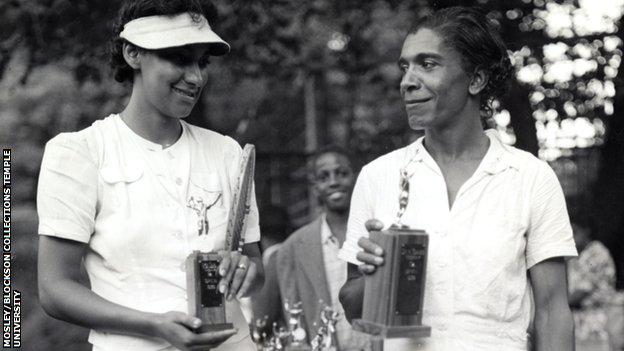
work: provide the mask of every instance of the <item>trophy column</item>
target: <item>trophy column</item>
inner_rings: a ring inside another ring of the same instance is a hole
[[[226,323],[225,299],[224,295],[218,291],[218,285],[221,278],[218,272],[220,261],[220,256],[215,253],[203,253],[195,250],[187,259],[186,263],[187,279],[187,287],[189,314],[201,319],[203,323],[198,332],[214,331],[230,329],[234,328],[233,323]]]
[[[369,232],[371,240],[381,246],[385,253],[383,265],[377,267],[374,273],[365,277],[365,284],[362,319],[353,320],[353,328],[375,336],[375,344],[379,343],[379,338],[415,338],[431,336],[431,328],[422,324],[424,294],[429,236],[425,231],[412,229],[402,224],[401,220],[406,211],[409,200],[409,180],[415,173],[409,174],[407,170],[413,160],[412,158],[400,171],[399,192],[399,204],[395,224],[386,230]]]
[[[428,242],[428,236],[425,231],[396,227],[392,227],[387,230],[371,232],[371,239],[384,249],[386,262],[371,275],[366,277],[364,295],[362,319],[354,320],[353,327],[357,330],[370,334],[386,338],[401,337],[422,337],[429,336],[431,331],[430,327],[421,325],[422,318]]]

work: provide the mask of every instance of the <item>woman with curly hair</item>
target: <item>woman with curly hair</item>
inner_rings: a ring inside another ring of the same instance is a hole
[[[227,54],[230,46],[211,29],[216,15],[214,7],[202,0],[128,0],[121,6],[112,39],[111,60],[117,81],[132,83],[132,92],[126,107],[118,114],[113,114],[78,132],[60,134],[47,143],[41,169],[37,198],[39,219],[39,290],[42,307],[53,317],[90,328],[89,340],[95,350],[202,350],[213,348],[220,350],[255,350],[238,300],[260,287],[264,279],[258,244],[260,236],[256,203],[253,197],[242,253],[225,251],[225,236],[228,215],[242,150],[233,139],[183,122],[199,99],[208,79],[208,66],[212,57]],[[200,319],[188,315],[185,259],[195,250],[221,254],[219,290],[227,296],[226,313],[236,329],[206,332]],[[88,273],[90,288],[82,284],[82,268]]]
[[[349,278],[341,291],[341,300],[349,319],[361,316],[364,281],[363,275],[373,273],[384,262],[383,249],[368,237],[371,230],[379,230],[396,221],[396,214],[404,211],[401,222],[412,228],[425,229],[430,236],[424,297],[423,324],[432,327],[431,337],[415,339],[387,339],[386,346],[393,350],[492,350],[527,350],[529,342],[528,333],[534,300],[535,341],[538,350],[573,350],[573,324],[567,301],[565,265],[563,257],[577,255],[562,191],[554,172],[546,164],[528,153],[502,143],[494,130],[484,130],[483,118],[490,116],[492,100],[504,92],[511,67],[504,43],[488,19],[475,9],[453,7],[436,11],[418,20],[405,39],[398,64],[403,73],[400,88],[411,129],[424,129],[424,136],[412,144],[376,159],[362,169],[353,192],[346,239],[339,256],[351,263]]]

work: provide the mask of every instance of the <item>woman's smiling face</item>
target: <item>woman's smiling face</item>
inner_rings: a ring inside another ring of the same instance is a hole
[[[183,118],[188,116],[199,99],[202,91],[207,82],[208,66],[210,62],[209,46],[203,44],[148,51],[143,49],[139,68],[140,72],[140,83],[148,104],[154,108],[162,115],[175,118]],[[139,83],[135,79],[135,84]]]
[[[447,126],[462,115],[466,106],[469,96],[470,77],[463,68],[461,55],[444,43],[442,37],[433,30],[422,28],[416,32],[407,36],[403,45],[399,62],[399,66],[403,73],[400,89],[405,105],[410,127],[416,129]]]

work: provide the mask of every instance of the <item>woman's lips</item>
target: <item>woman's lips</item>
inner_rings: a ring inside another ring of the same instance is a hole
[[[430,98],[423,98],[419,99],[406,99],[405,102],[406,105],[415,105],[424,103],[430,100]]]
[[[174,86],[173,88],[172,86],[173,91],[182,96],[187,98],[195,100],[198,94],[196,92],[189,90],[178,88]]]

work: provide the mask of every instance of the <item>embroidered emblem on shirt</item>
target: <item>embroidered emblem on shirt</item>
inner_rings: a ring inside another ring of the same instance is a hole
[[[198,220],[197,227],[198,231],[198,235],[207,234],[209,229],[209,222],[207,216],[207,211],[215,205],[219,200],[221,196],[220,192],[216,199],[210,204],[205,204],[202,198],[200,197],[195,198],[191,196],[187,203],[187,207],[193,210],[197,213]]]

